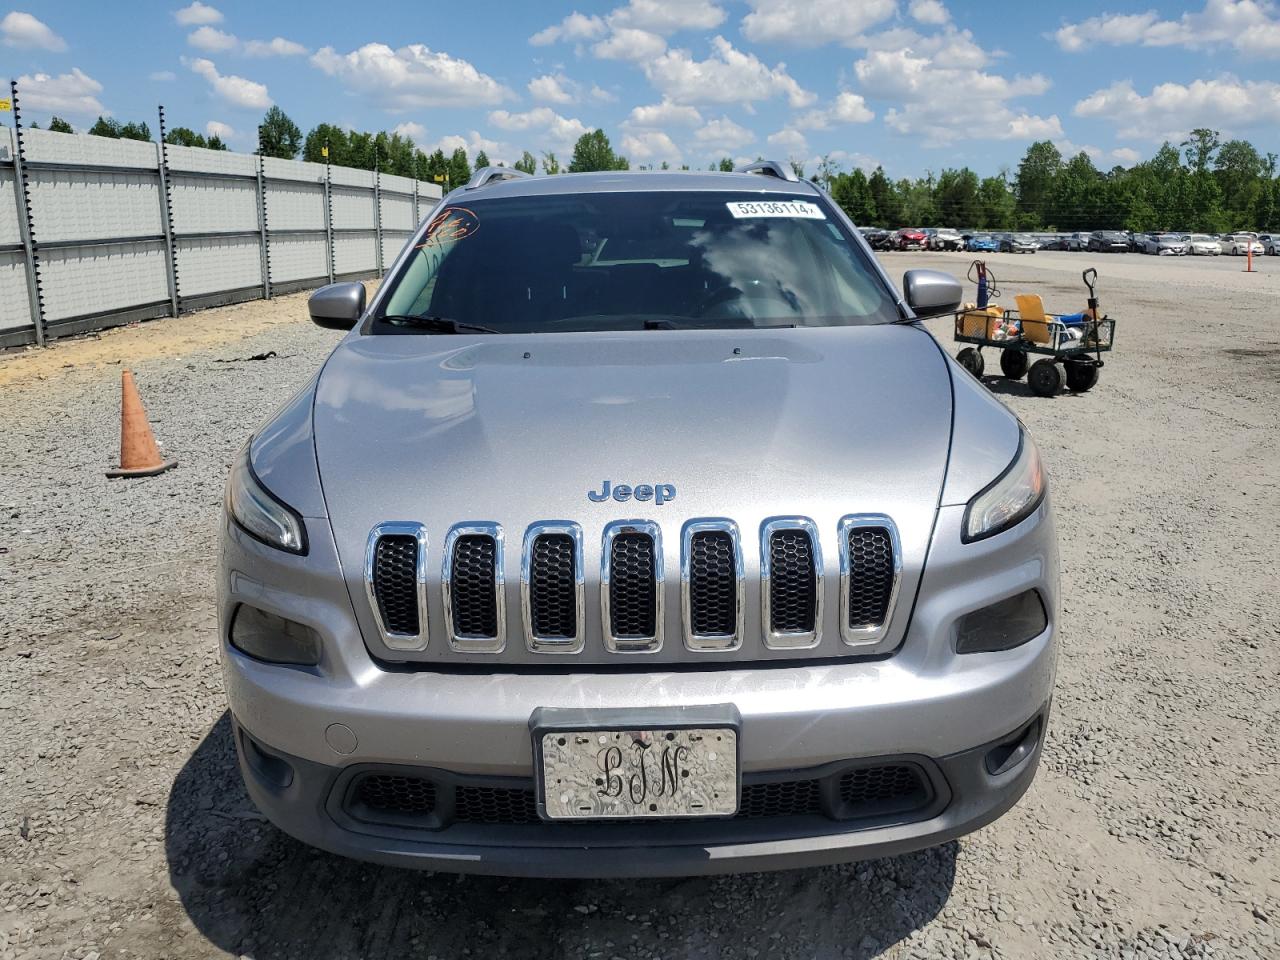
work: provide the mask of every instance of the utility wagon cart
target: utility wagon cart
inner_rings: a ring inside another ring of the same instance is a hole
[[[1085,392],[1095,385],[1104,362],[1101,353],[1112,351],[1115,321],[1099,314],[1095,292],[1096,270],[1090,269],[1083,272],[1084,282],[1089,291],[1088,310],[1078,314],[1046,314],[1040,295],[1018,295],[1016,311],[992,305],[983,308],[969,307],[956,312],[954,338],[957,343],[972,344],[958,351],[956,360],[976,377],[981,379],[985,366],[982,347],[1000,349],[1000,367],[1005,377],[1016,380],[1026,376],[1030,390],[1040,396],[1051,397],[1059,392],[1064,385],[1073,392]],[[1031,354],[1043,357],[1032,362]]]

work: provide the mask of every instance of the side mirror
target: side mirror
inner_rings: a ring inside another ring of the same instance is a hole
[[[919,319],[952,312],[959,308],[963,294],[960,282],[950,274],[934,270],[920,269],[905,272],[903,279],[904,296],[907,304]]]
[[[318,326],[330,329],[350,330],[365,312],[366,300],[366,292],[364,284],[360,282],[343,282],[326,285],[314,292],[307,301],[311,320]]]

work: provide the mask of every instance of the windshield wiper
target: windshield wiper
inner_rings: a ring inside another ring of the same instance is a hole
[[[492,327],[436,316],[392,315],[385,315],[378,319],[393,325],[419,327],[434,332],[449,334],[456,334],[465,332],[498,333],[503,332]]]
[[[750,318],[734,318],[688,319],[670,318],[654,319],[643,320],[643,330],[709,329],[757,329],[794,328],[796,324],[787,322],[777,323],[758,323]]]

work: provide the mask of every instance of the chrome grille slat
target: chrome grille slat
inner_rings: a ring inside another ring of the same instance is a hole
[[[653,653],[661,649],[663,638],[664,580],[661,531],[657,523],[641,520],[614,521],[605,527],[602,540],[600,592],[603,636],[606,649],[618,653]]]
[[[682,531],[681,566],[682,607],[685,646],[692,651],[731,651],[741,648],[744,635],[745,603],[745,574],[738,526],[731,520],[720,518],[687,521]]]
[[[858,514],[843,517],[838,526],[840,557],[840,628],[843,641],[851,647],[879,643],[888,631],[896,605],[902,573],[901,547],[896,526],[888,516],[874,514]]]
[[[422,524],[410,522],[388,522],[376,526],[371,532],[367,542],[364,574],[366,595],[383,642],[389,649],[405,651],[424,650],[428,641],[428,610],[426,586],[427,532]]]
[[[767,520],[761,525],[761,618],[766,647],[777,649],[792,649],[814,647],[820,642],[824,585],[820,541],[816,527],[810,519],[803,517],[780,517]]]
[[[549,521],[531,525],[526,532],[522,552],[521,575],[522,610],[527,644],[529,651],[543,653],[579,653],[584,645],[584,582],[582,531],[578,524],[566,521]]]
[[[503,530],[498,524],[485,522],[455,524],[446,538],[443,551],[441,585],[446,627],[451,647],[461,652],[500,653],[505,647],[506,631]]]

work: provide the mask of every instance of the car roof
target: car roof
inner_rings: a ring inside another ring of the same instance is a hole
[[[643,191],[660,192],[722,192],[774,194],[806,194],[817,196],[820,192],[815,185],[803,179],[793,181],[763,174],[680,171],[610,171],[513,178],[495,181],[474,189],[460,188],[451,192],[446,198],[457,203],[463,197],[474,200],[502,197],[519,197]]]

